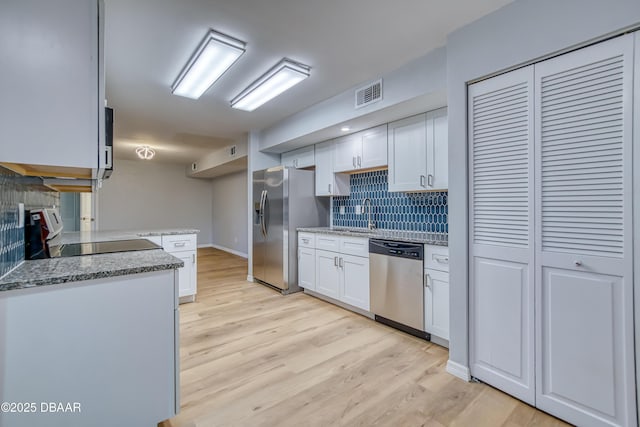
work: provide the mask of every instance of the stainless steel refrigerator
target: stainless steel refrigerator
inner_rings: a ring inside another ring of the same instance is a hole
[[[297,227],[327,226],[329,218],[329,204],[326,198],[315,197],[315,171],[287,168],[281,166],[253,172],[253,275],[254,279],[277,289],[286,294],[299,291],[297,276]]]

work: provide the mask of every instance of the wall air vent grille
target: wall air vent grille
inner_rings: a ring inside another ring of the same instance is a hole
[[[230,157],[232,157],[236,155],[237,150],[237,146],[236,145],[229,147],[229,153]]]
[[[360,88],[355,91],[355,108],[360,108],[382,100],[382,79],[377,81]]]

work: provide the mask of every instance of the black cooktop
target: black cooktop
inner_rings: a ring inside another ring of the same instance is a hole
[[[161,249],[162,247],[146,239],[133,239],[129,240],[108,241],[100,242],[66,244],[49,247],[51,257],[67,257],[89,255],[110,253],[134,251],[157,249]]]

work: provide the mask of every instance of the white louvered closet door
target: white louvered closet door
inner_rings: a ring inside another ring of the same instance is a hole
[[[472,375],[531,404],[535,400],[533,346],[534,342],[533,239],[533,192],[529,190],[533,177],[533,65],[519,70],[471,85],[468,90],[469,99],[470,207],[470,247],[471,253],[470,280],[470,366]]]
[[[577,425],[592,426],[636,426],[633,324],[632,231],[632,144],[633,35],[618,38],[576,51],[535,65],[536,231],[536,406]]]

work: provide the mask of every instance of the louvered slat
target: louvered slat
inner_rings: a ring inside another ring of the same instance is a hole
[[[542,250],[593,255],[623,256],[623,124],[622,57],[615,57],[600,62],[541,78],[541,133],[540,137],[541,174]]]
[[[527,81],[476,96],[472,100],[473,117],[472,128],[473,172],[473,198],[472,202],[474,243],[481,244],[520,247],[528,247],[529,241],[528,171],[530,162],[529,155],[529,87]]]

